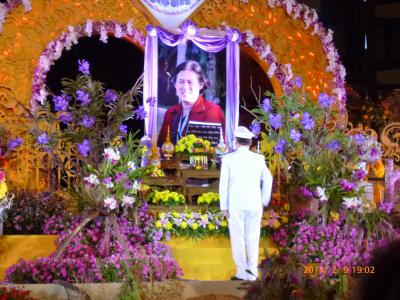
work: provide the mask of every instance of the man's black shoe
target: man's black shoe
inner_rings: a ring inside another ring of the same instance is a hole
[[[239,278],[235,276],[231,277],[231,280],[236,281],[244,281],[244,279]]]
[[[257,277],[257,276],[253,274],[250,270],[246,269],[245,271],[249,274],[255,277]]]

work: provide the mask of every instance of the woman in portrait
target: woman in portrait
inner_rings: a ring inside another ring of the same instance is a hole
[[[220,106],[209,101],[203,98],[204,90],[206,89],[205,78],[201,67],[199,63],[195,61],[187,61],[177,66],[173,75],[172,79],[176,90],[176,94],[179,99],[179,103],[170,107],[166,112],[164,118],[158,137],[157,145],[161,146],[166,139],[168,126],[170,128],[171,142],[175,144],[182,137],[186,135],[189,121],[220,123],[225,135],[225,116],[223,111]]]

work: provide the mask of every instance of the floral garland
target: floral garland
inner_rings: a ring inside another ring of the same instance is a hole
[[[32,4],[30,0],[10,0],[5,3],[0,3],[0,34],[2,33],[3,25],[9,13],[17,6],[21,4],[23,4],[25,13],[26,12],[28,12],[32,10]]]
[[[326,31],[322,23],[318,19],[317,13],[315,9],[310,9],[306,4],[299,4],[294,0],[268,0],[268,5],[270,8],[281,7],[285,9],[287,13],[287,15],[295,19],[301,18],[305,25],[305,29],[313,28],[311,35],[317,35],[320,39],[328,60],[328,65],[326,69],[327,72],[333,73],[334,77],[334,83],[333,94],[339,101],[339,107],[341,114],[345,114],[346,110],[346,99],[345,82],[346,70],[340,60],[338,52],[333,43],[333,32],[330,28]]]
[[[291,91],[293,84],[291,81],[292,77],[293,77],[290,64],[282,66],[278,61],[269,44],[268,44],[259,36],[256,37],[252,31],[247,30],[243,32],[242,39],[242,43],[251,48],[254,49],[261,59],[267,62],[269,66],[269,68],[267,72],[267,76],[271,79],[274,75],[278,80],[286,94]],[[227,31],[230,27],[224,22],[217,29],[223,30]]]
[[[137,42],[140,46],[144,47],[145,43],[145,37],[138,29],[134,28],[132,20],[129,20],[127,25],[112,21],[104,21],[106,22],[86,20],[88,21],[84,24],[76,26],[68,26],[68,32],[63,32],[59,38],[50,42],[47,46],[45,50],[39,58],[37,67],[34,72],[32,83],[32,97],[30,101],[31,109],[35,112],[38,101],[42,106],[47,98],[46,85],[46,79],[47,73],[56,60],[60,58],[64,49],[70,50],[72,45],[78,43],[78,39],[84,37],[90,37],[93,35],[99,35],[99,38],[102,42],[107,43],[109,33],[111,33],[117,38],[122,38],[123,36],[127,36]]]

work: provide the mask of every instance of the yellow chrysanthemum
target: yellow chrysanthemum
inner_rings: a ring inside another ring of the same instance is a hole
[[[195,222],[195,223],[192,224],[191,227],[193,230],[197,230],[199,226],[199,224]]]
[[[338,221],[339,217],[339,214],[336,212],[330,212],[330,217],[333,219],[331,220]]]
[[[165,227],[167,230],[171,230],[172,228],[172,223],[171,222],[167,222],[165,226]]]
[[[211,231],[215,230],[216,227],[215,224],[211,223],[210,222],[207,226],[207,228]]]
[[[187,212],[186,216],[188,219],[192,219],[193,217],[193,216],[192,212],[188,213]]]
[[[283,215],[282,217],[281,215],[281,219],[282,223],[286,224],[287,222],[288,224],[288,217]]]
[[[159,229],[160,228],[162,227],[161,221],[159,220],[158,219],[155,223],[155,227]]]
[[[180,225],[180,226],[182,229],[186,229],[188,225],[184,220]]]
[[[286,203],[284,206],[284,210],[287,211],[289,211],[289,203]]]
[[[178,218],[179,217],[179,213],[174,211],[173,213],[172,211],[172,216],[176,218]]]
[[[164,212],[160,212],[159,215],[158,215],[160,219],[161,219],[165,218],[166,214]]]
[[[281,223],[277,220],[275,220],[273,224],[273,228],[276,229],[278,229],[281,225]]]
[[[227,227],[228,226],[228,222],[226,221],[222,221],[221,224],[222,227]]]
[[[4,198],[6,195],[8,191],[8,189],[5,181],[4,181],[0,183],[0,199]]]

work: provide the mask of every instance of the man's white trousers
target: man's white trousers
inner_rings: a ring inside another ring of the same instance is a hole
[[[262,210],[257,211],[237,210],[229,210],[229,227],[233,258],[237,268],[236,277],[246,280],[255,280],[258,275],[258,258],[259,250],[260,226],[262,215]],[[246,270],[249,270],[253,275],[249,274]]]

